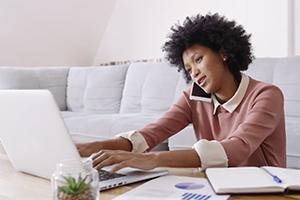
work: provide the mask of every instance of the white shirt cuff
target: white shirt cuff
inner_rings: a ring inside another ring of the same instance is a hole
[[[142,134],[137,131],[127,131],[129,132],[125,132],[117,134],[116,137],[121,137],[127,139],[131,142],[132,146],[132,152],[141,153],[146,151],[149,147],[145,139],[142,135]]]
[[[225,151],[223,147],[220,143],[220,142],[213,140],[214,141],[209,141],[205,139],[202,139],[193,145],[193,148],[197,153],[201,161],[201,167],[203,171],[207,168],[212,167],[228,167],[228,159]]]

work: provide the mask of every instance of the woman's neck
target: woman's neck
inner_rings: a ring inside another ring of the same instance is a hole
[[[227,78],[223,79],[226,80],[223,85],[220,91],[216,92],[215,95],[218,101],[222,104],[226,102],[233,97],[237,90],[241,81],[241,77],[239,80],[235,79],[235,78],[231,73]]]

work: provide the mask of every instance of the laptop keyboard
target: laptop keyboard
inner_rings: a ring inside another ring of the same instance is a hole
[[[99,179],[99,181],[103,181],[116,178],[120,177],[125,176],[124,174],[114,173],[104,170],[100,169],[98,169]]]

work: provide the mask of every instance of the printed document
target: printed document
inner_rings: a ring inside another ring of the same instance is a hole
[[[147,182],[137,187],[132,190],[117,197],[115,200],[178,200],[176,199],[185,200],[225,200],[229,198],[229,195],[216,195],[207,180],[208,179],[202,178],[191,177],[181,176],[167,175]]]

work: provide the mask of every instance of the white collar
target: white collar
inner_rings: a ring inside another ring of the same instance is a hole
[[[226,110],[231,113],[238,107],[244,96],[248,87],[249,83],[249,77],[246,75],[242,73],[241,81],[237,90],[233,96],[233,97],[223,104],[220,104],[214,94],[212,94],[212,101],[214,106],[213,115],[216,113],[217,108],[221,105]]]

